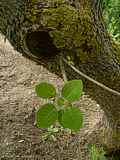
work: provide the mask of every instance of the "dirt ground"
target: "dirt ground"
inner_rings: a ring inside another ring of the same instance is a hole
[[[71,134],[66,130],[64,130],[55,134],[56,141],[50,140],[52,139],[44,140],[42,137],[46,131],[39,129],[34,125],[35,117],[35,113],[34,109],[37,109],[40,104],[45,103],[36,96],[34,89],[36,84],[42,81],[50,82],[56,85],[63,83],[62,79],[51,73],[47,70],[41,66],[23,57],[19,53],[14,50],[8,41],[4,42],[3,36],[0,36],[0,159],[3,160],[50,160],[89,160],[87,148],[87,138],[84,136],[87,135],[94,130],[95,126],[100,122],[103,116],[103,113],[100,109],[98,104],[94,100],[90,99],[88,95],[83,95],[81,99],[78,104],[84,114],[84,128],[79,132],[75,134]]]

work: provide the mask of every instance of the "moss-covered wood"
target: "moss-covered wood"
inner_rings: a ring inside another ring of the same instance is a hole
[[[26,0],[2,0],[0,3],[0,30],[9,40],[14,47],[24,55],[26,55],[33,59],[38,61],[48,68],[56,73],[60,73],[58,62],[60,53],[62,52],[65,58],[72,62],[76,67],[89,76],[111,88],[120,91],[120,51],[116,45],[112,41],[110,37],[107,32],[102,15],[101,2],[100,0],[75,0],[77,1],[71,0]],[[97,86],[92,83],[85,81],[86,87],[86,91],[100,104],[113,128],[115,134],[113,137],[115,143],[119,146],[120,136],[120,97],[106,91]],[[75,78],[70,69],[67,69],[68,74],[71,75],[71,78]]]

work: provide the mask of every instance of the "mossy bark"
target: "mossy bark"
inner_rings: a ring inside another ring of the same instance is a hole
[[[0,30],[12,44],[16,50],[20,51],[22,54],[27,56],[34,60],[36,60],[43,64],[44,66],[58,74],[59,74],[59,67],[58,62],[60,53],[63,52],[64,57],[73,63],[75,67],[89,76],[111,88],[120,91],[120,51],[116,45],[113,42],[107,32],[102,15],[102,7],[101,9],[102,1],[100,0],[74,0],[69,1],[67,0],[26,0],[2,0],[0,3]],[[113,130],[113,140],[116,146],[120,146],[120,96],[115,95],[85,80],[86,90],[101,106],[104,111]],[[69,68],[67,72],[71,73],[72,77],[76,78]]]

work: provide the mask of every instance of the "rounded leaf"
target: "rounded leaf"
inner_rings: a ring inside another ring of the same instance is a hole
[[[37,96],[41,97],[42,98],[52,98],[56,96],[56,91],[55,87],[51,84],[44,82],[41,83],[37,85],[36,86],[35,90],[37,94]]]
[[[83,124],[83,115],[81,111],[80,112],[79,108],[72,106],[73,107],[68,107],[64,109],[64,111],[60,113],[59,117],[60,123],[64,128],[68,128],[72,130],[77,131],[81,128],[82,128]]]
[[[58,113],[54,105],[49,103],[47,104],[46,104],[42,106],[41,107],[37,112],[36,115],[37,127],[40,128],[47,128],[51,126],[52,124],[53,126],[53,124],[58,118]]]
[[[73,102],[77,100],[79,100],[79,99],[82,95],[83,89],[83,85],[82,80],[72,80],[70,81],[69,81],[63,86],[62,91],[62,96],[66,99],[71,102]]]

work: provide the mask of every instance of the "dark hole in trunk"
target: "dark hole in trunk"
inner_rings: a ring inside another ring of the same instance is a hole
[[[26,42],[27,46],[31,53],[37,57],[38,58],[49,58],[54,57],[57,53],[58,55],[59,51],[55,46],[53,43],[53,41],[51,37],[50,37],[48,32],[44,31],[34,31],[36,32],[32,32],[28,34],[26,38]]]

